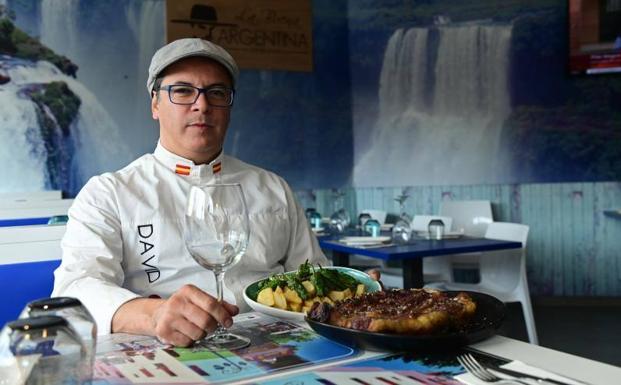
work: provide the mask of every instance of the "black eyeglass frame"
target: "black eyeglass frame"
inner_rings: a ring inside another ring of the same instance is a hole
[[[191,85],[181,84],[174,84],[170,85],[164,85],[157,87],[157,91],[163,90],[168,92],[170,102],[177,105],[192,105],[197,101],[201,94],[205,94],[206,99],[208,104],[213,107],[222,108],[227,108],[232,106],[234,102],[235,89],[228,87],[220,85],[213,85],[208,87],[202,88],[196,87]],[[198,91],[196,97],[192,102],[184,103],[174,102],[172,99],[171,89],[173,89],[176,87],[181,87],[192,88]],[[231,94],[230,103],[226,105],[219,105],[211,103],[206,93],[215,89],[220,89],[230,91]]]

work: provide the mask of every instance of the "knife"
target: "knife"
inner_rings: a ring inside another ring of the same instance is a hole
[[[566,382],[560,381],[546,377],[542,377],[534,375],[513,370],[497,366],[487,366],[490,370],[507,375],[515,377],[519,379],[529,379],[534,380],[540,383],[544,383],[545,382],[553,384],[562,385],[571,385]]]

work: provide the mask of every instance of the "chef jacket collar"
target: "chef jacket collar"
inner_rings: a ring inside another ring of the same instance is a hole
[[[155,158],[166,166],[171,172],[175,173],[181,177],[189,178],[194,182],[202,183],[207,182],[215,176],[218,177],[222,175],[222,166],[223,152],[221,151],[215,159],[209,163],[197,165],[191,160],[184,158],[169,151],[158,141],[158,143],[154,153]]]

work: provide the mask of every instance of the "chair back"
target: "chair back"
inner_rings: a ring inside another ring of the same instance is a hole
[[[502,287],[509,291],[518,285],[521,275],[526,273],[525,256],[526,247],[529,230],[529,226],[523,224],[503,222],[492,222],[489,225],[484,238],[520,242],[522,243],[522,248],[518,249],[503,250],[487,252],[482,255],[479,263],[480,267],[481,282]]]
[[[361,214],[365,213],[370,215],[372,219],[373,219],[377,220],[380,224],[384,224],[386,220],[387,214],[387,212],[383,210],[368,209],[364,209],[359,213]]]
[[[7,322],[17,319],[21,311],[27,303],[33,300],[49,297],[52,293],[54,281],[54,271],[60,264],[60,260],[43,261],[14,264],[6,264],[0,265],[0,292],[3,293],[2,298],[2,305],[0,308],[0,327]]]
[[[32,226],[4,227],[0,228],[0,290],[2,301],[0,308],[0,326],[9,321],[16,319],[27,302],[40,298],[48,297],[52,294],[54,278],[53,272],[60,265],[61,253],[60,243],[66,229],[65,225],[45,226]]]
[[[62,200],[62,190],[47,190],[45,191],[19,192],[6,192],[0,193],[0,206],[6,203],[13,202],[20,202],[40,200]]]
[[[38,200],[14,202],[0,202],[0,227],[33,225],[42,224],[46,224],[51,217],[58,216],[67,215],[68,210],[73,203],[73,199],[62,199],[58,200]]]
[[[442,201],[440,205],[439,215],[453,218],[451,231],[460,231],[469,236],[484,237],[488,226],[493,220],[491,202],[486,200],[474,200],[470,201]]]
[[[453,219],[450,217],[442,216],[422,215],[415,215],[412,221],[411,226],[411,230],[419,232],[427,232],[428,230],[429,221],[438,219],[442,221],[447,232],[451,229]]]

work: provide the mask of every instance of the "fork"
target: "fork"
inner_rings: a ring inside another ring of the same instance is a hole
[[[458,362],[466,369],[467,373],[468,372],[477,378],[485,382],[501,384],[518,384],[531,385],[530,383],[516,379],[511,379],[503,378],[499,377],[490,371],[485,367],[478,362],[471,354],[467,353],[457,357]]]

